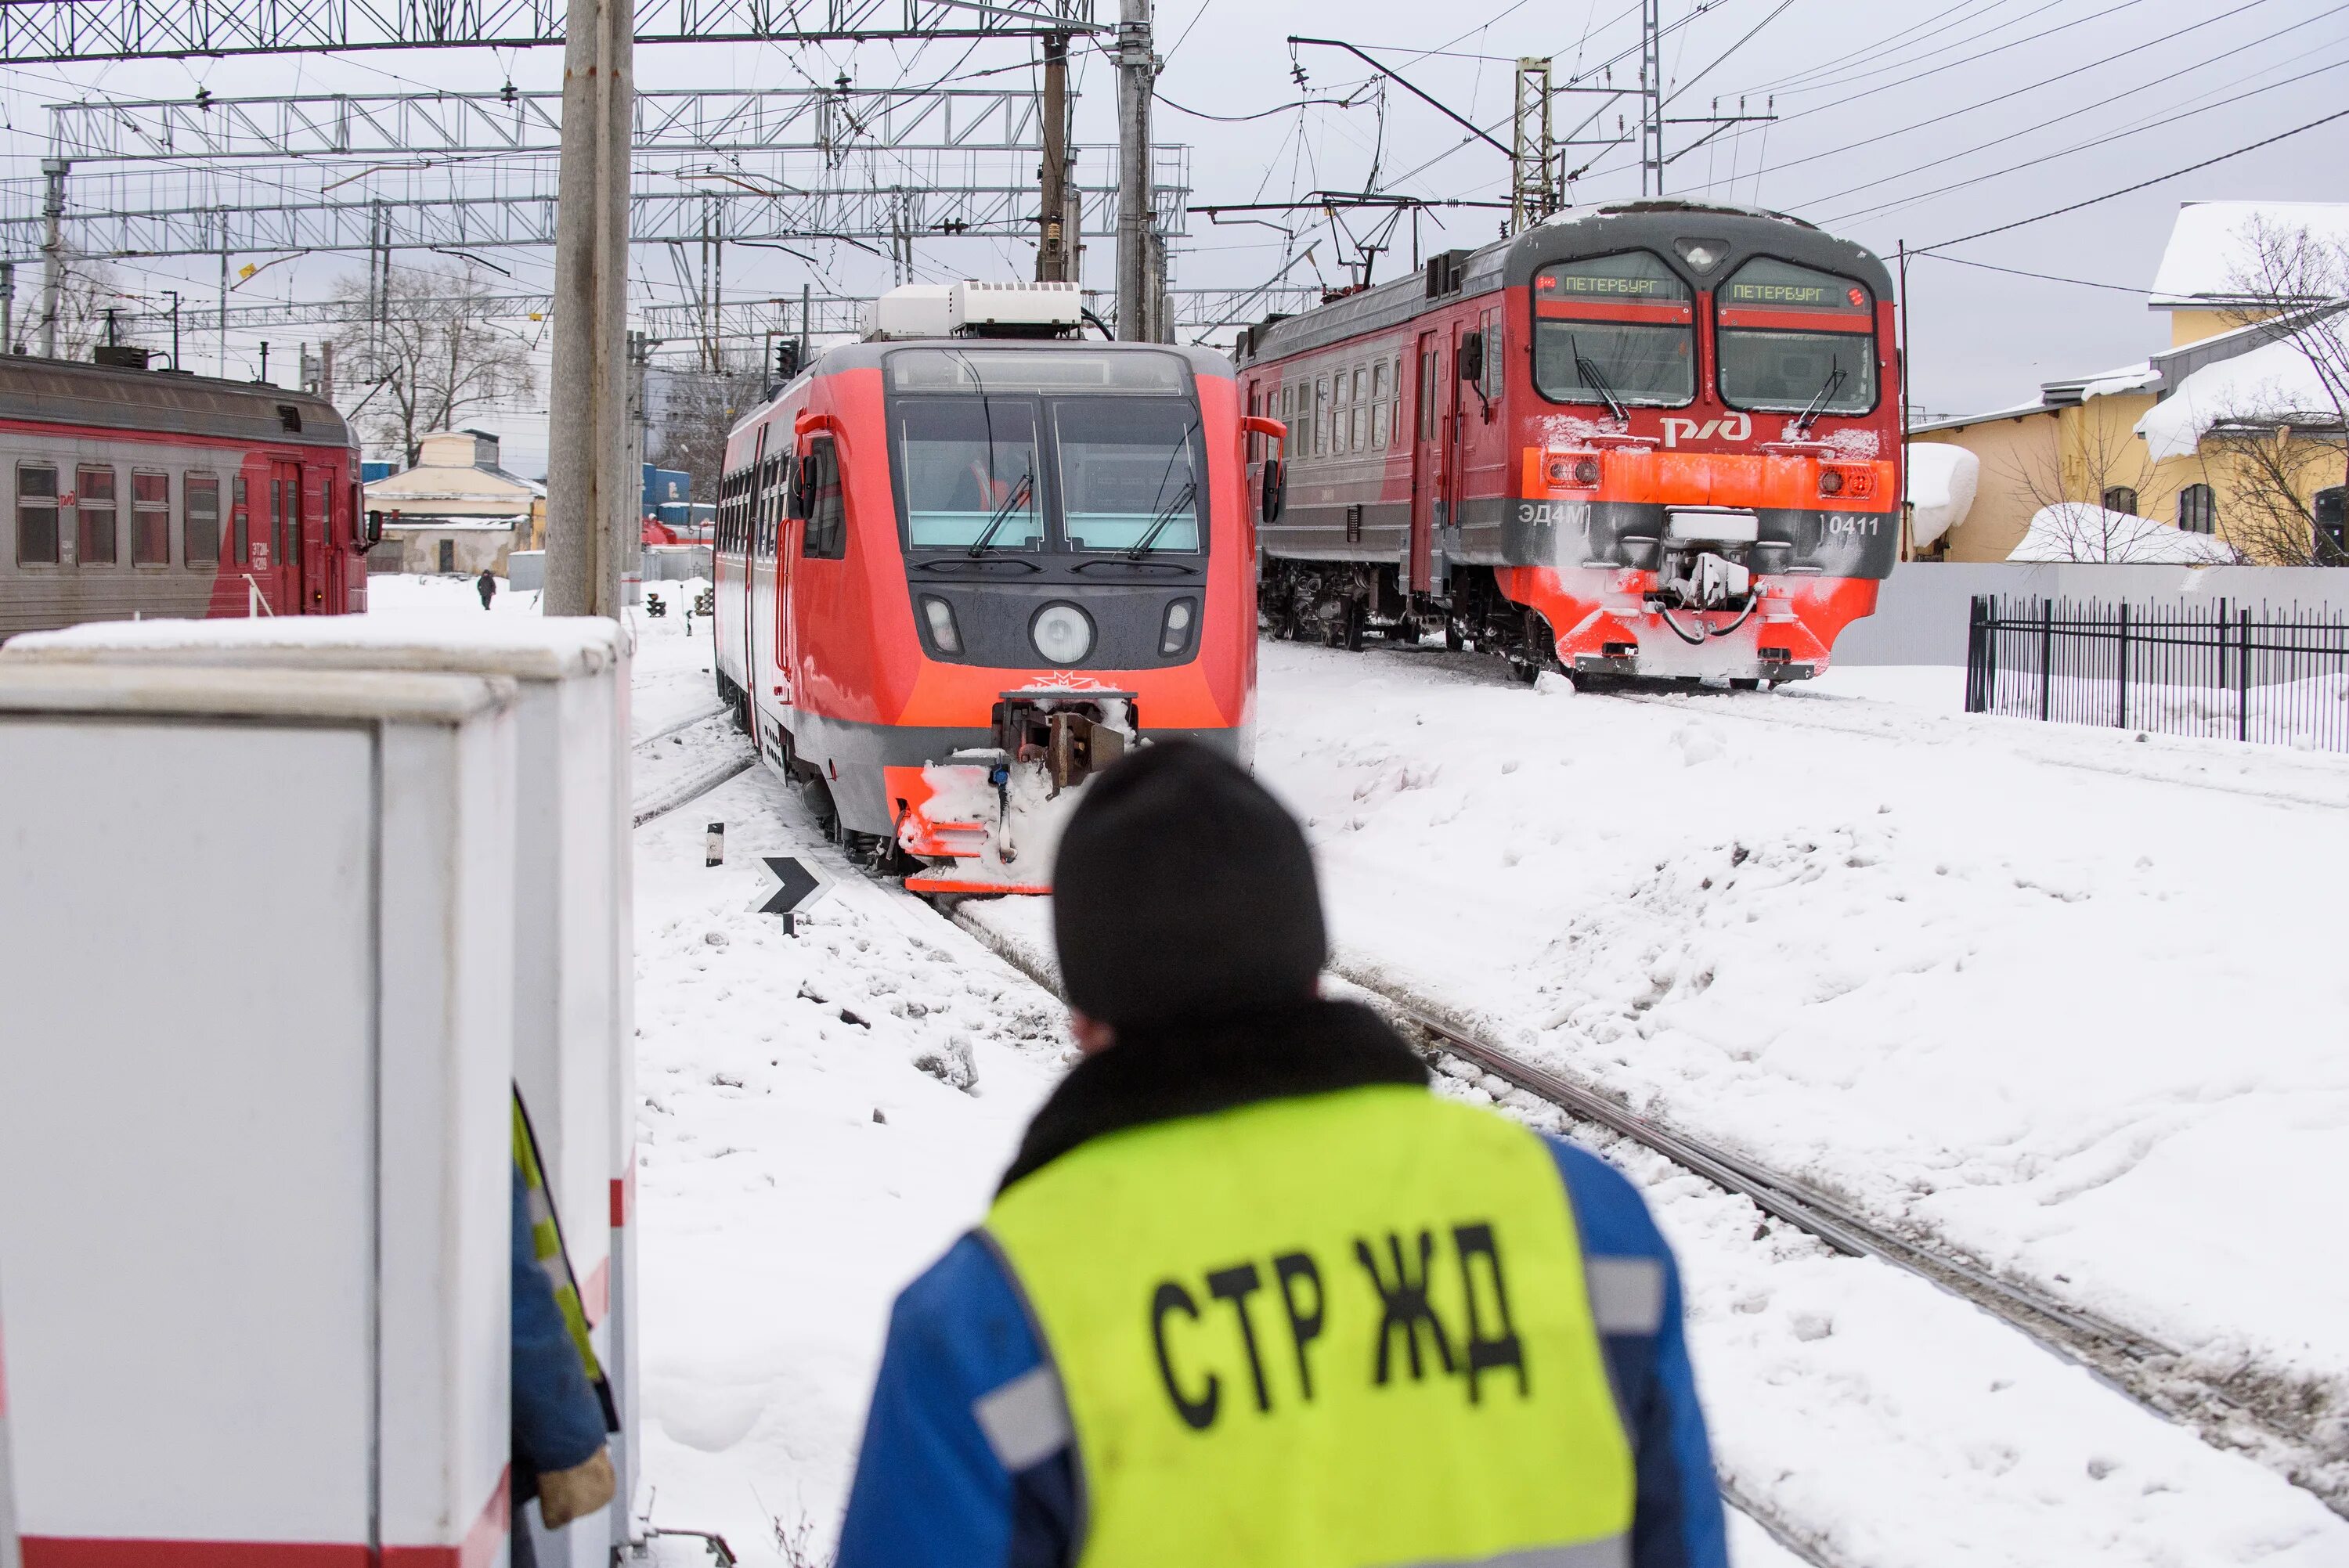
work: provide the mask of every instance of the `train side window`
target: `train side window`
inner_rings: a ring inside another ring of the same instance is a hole
[[[1399,353],[1390,360],[1389,390],[1390,418],[1389,423],[1392,441],[1399,445],[1405,439],[1402,419],[1402,356]]]
[[[1315,386],[1314,436],[1315,456],[1324,455],[1330,451],[1331,406],[1331,389],[1330,377],[1325,375],[1317,377]]]
[[[16,560],[19,564],[57,564],[59,561],[57,522],[57,475],[55,467],[46,464],[19,464],[16,470]]]
[[[116,472],[109,467],[88,467],[78,469],[76,485],[77,536],[77,559],[80,565],[113,565],[119,559],[119,509]]]
[[[232,560],[234,564],[241,566],[250,564],[248,492],[248,480],[241,474],[233,479],[233,529]]]
[[[1489,398],[1501,397],[1505,386],[1504,330],[1505,312],[1496,306],[1485,314],[1483,364],[1483,392]]]
[[[1382,358],[1371,366],[1371,445],[1373,449],[1383,449],[1389,445],[1388,362]]]
[[[190,567],[216,565],[220,558],[220,482],[216,475],[188,473],[182,477],[184,560]]]
[[[1349,449],[1357,452],[1366,449],[1369,438],[1369,409],[1365,396],[1366,391],[1367,367],[1358,366],[1351,374],[1351,412],[1349,433]]]
[[[170,512],[170,479],[169,474],[134,470],[132,477],[132,563],[139,565],[167,565],[171,564]]]
[[[835,444],[831,437],[817,437],[811,444],[811,454],[815,463],[813,494],[802,552],[802,558],[815,560],[844,560],[846,535],[844,496],[837,461]]]
[[[1420,440],[1433,440],[1436,414],[1437,357],[1435,350],[1426,350],[1420,355],[1415,398],[1417,412],[1417,436]]]

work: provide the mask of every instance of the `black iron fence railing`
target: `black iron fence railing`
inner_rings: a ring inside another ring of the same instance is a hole
[[[2339,614],[2228,603],[2152,605],[1982,595],[1971,601],[1966,711],[2059,722],[2349,751],[2349,623]]]

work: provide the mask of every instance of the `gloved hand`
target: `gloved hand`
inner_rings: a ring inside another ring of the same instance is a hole
[[[606,1505],[616,1493],[616,1479],[607,1448],[600,1449],[587,1461],[567,1470],[540,1474],[536,1480],[543,1520],[547,1530],[556,1530]]]

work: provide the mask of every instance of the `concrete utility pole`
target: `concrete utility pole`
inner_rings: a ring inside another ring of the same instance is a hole
[[[633,103],[633,7],[629,0],[569,0],[558,194],[550,422],[544,614],[621,617],[629,541],[640,535],[635,521],[642,480],[626,468],[630,447],[626,303]]]
[[[1641,110],[1640,150],[1642,196],[1663,194],[1663,143],[1662,95],[1661,74],[1660,0],[1642,0]]]
[[[1067,131],[1068,128],[1067,82],[1068,35],[1055,34],[1043,39],[1043,69],[1040,226],[1036,279],[1040,281],[1069,281],[1072,250],[1065,209],[1068,181]]]
[[[65,201],[65,184],[69,164],[66,160],[44,159],[41,165],[45,181],[44,199],[45,237],[43,245],[44,267],[41,353],[46,357],[56,357],[57,342],[57,322],[62,304],[64,253],[61,225]]]
[[[1154,270],[1149,252],[1153,236],[1153,174],[1150,136],[1154,69],[1150,0],[1121,0],[1121,18],[1117,32],[1120,160],[1118,191],[1116,278],[1117,336],[1123,341],[1150,341],[1154,313],[1148,299]]]

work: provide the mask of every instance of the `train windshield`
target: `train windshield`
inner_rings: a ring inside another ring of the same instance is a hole
[[[1694,397],[1695,367],[1692,295],[1686,283],[1647,251],[1556,263],[1534,275],[1534,377],[1537,389],[1549,401],[1607,406],[1684,406]]]
[[[1744,409],[1842,415],[1866,414],[1877,402],[1873,301],[1867,288],[1851,280],[1764,257],[1740,267],[1716,295],[1716,335],[1721,395],[1729,406]]]
[[[982,546],[1009,551],[1037,551],[1044,542],[1035,406],[1028,397],[984,397],[901,400],[892,421],[909,544],[915,549]]]
[[[1194,555],[1205,548],[1206,449],[1186,364],[1174,354],[988,347],[899,350],[887,357],[892,451],[907,548],[996,555],[1009,552]]]
[[[1199,494],[1205,469],[1197,416],[1187,401],[1165,398],[1060,400],[1054,411],[1063,527],[1070,550],[1196,552],[1201,539]]]

